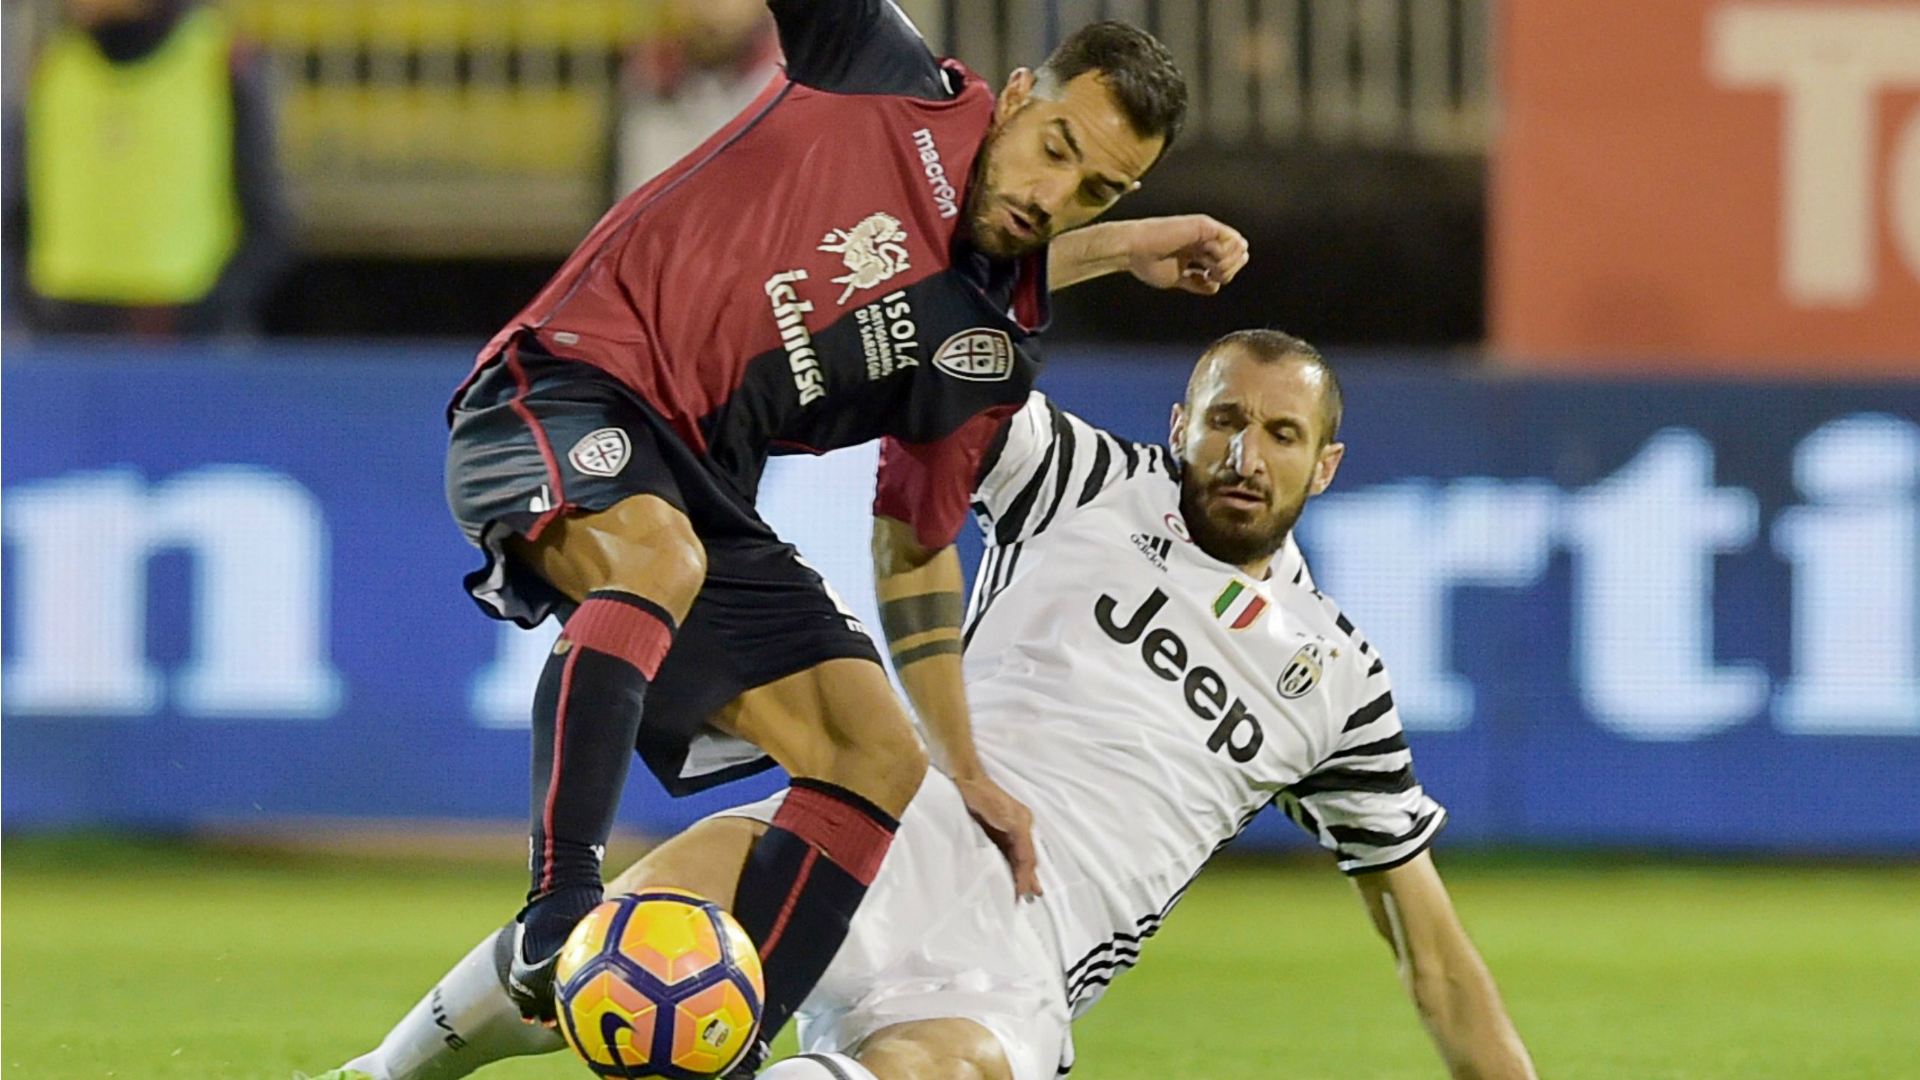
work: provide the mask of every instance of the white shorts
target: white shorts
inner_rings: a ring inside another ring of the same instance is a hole
[[[802,1051],[855,1053],[871,1035],[894,1024],[944,1018],[969,1018],[993,1033],[1004,1047],[1014,1080],[1052,1080],[1072,1059],[1068,1008],[1053,933],[1039,904],[1017,900],[1011,871],[1000,851],[970,817],[952,780],[931,770],[903,818],[895,840],[853,923],[848,939],[797,1015]],[[737,816],[770,822],[785,793],[713,816]]]

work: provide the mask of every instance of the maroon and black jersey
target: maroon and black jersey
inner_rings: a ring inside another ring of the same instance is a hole
[[[629,387],[738,490],[751,499],[768,453],[819,452],[884,438],[876,511],[910,522],[926,546],[949,544],[963,520],[980,457],[1001,421],[1024,402],[1039,367],[1031,338],[1046,321],[1045,249],[1014,262],[991,259],[971,248],[962,232],[965,187],[990,123],[994,97],[984,81],[955,61],[937,61],[902,13],[886,0],[773,0],[787,67],[744,112],[677,165],[625,198],[604,217],[549,284],[482,351],[483,364],[517,337],[549,355],[593,365]]]

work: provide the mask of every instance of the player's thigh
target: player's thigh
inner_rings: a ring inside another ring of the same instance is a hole
[[[918,788],[927,768],[927,755],[895,690],[876,660],[837,657],[743,692],[714,716],[715,725],[762,748],[791,775],[827,781],[861,794],[897,818]]]
[[[633,893],[657,886],[690,890],[731,911],[736,887],[750,849],[767,828],[763,822],[745,817],[720,816],[704,819],[656,847],[608,884],[608,895]]]
[[[749,518],[719,486],[704,463],[650,406],[617,381],[588,365],[511,347],[478,371],[452,409],[445,482],[449,507],[466,536],[487,554],[489,565],[467,578],[468,589],[490,612],[529,625],[603,587],[640,594],[682,618],[701,587],[706,565],[702,537],[711,529]]]
[[[557,518],[534,541],[516,535],[507,542],[508,550],[576,602],[596,589],[614,589],[644,597],[666,609],[678,621],[684,621],[706,575],[706,551],[687,515],[659,495],[637,493],[605,510]]]
[[[900,1023],[878,1031],[864,1042],[855,1057],[881,1080],[1012,1080],[1012,1070],[999,1039],[979,1023],[961,1017]]]

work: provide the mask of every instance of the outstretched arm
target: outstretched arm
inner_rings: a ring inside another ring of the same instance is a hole
[[[1020,896],[1040,894],[1030,811],[988,777],[975,748],[962,675],[962,573],[956,548],[950,544],[936,550],[921,546],[909,524],[881,515],[874,516],[873,551],[877,599],[896,671],[933,745],[932,754],[936,767],[955,781],[970,812],[1009,859]]]
[[[1056,236],[1049,245],[1048,281],[1055,291],[1109,273],[1127,270],[1138,279],[1157,288],[1177,288],[1204,295],[1215,294],[1248,263],[1248,243],[1244,235],[1206,214],[1113,221],[1088,226]]]
[[[1400,976],[1454,1080],[1535,1080],[1536,1075],[1528,1054],[1505,1011],[1491,974],[1467,936],[1429,854],[1425,851],[1396,868],[1359,875],[1354,880],[1375,926],[1395,951]]]

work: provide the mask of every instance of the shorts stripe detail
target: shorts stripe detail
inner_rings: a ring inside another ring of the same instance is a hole
[[[563,761],[564,735],[573,674],[580,654],[580,650],[571,650],[563,663],[558,701],[555,712],[555,726],[552,751],[552,763],[542,817],[543,849],[539,889],[543,891],[551,886],[554,867],[554,814]]]
[[[516,393],[509,403],[510,408],[528,425],[540,453],[553,490],[551,505],[534,523],[525,534],[529,541],[536,540],[551,521],[565,511],[567,504],[561,473],[553,450],[543,426],[524,400],[530,392],[530,382],[518,358],[518,342],[509,342],[503,359],[516,384]]]
[[[819,848],[810,847],[803,860],[792,887],[779,912],[766,941],[760,946],[759,955],[763,961],[769,958],[783,934],[820,854]]]

